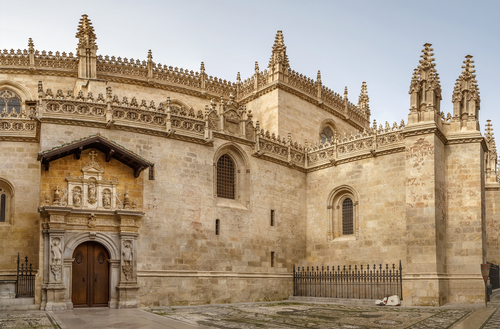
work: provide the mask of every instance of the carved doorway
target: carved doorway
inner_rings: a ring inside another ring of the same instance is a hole
[[[108,306],[109,298],[109,267],[108,263],[109,255],[106,249],[100,244],[96,242],[86,242],[81,244],[74,250],[73,257],[74,259],[72,269],[72,301],[74,307],[103,307]]]

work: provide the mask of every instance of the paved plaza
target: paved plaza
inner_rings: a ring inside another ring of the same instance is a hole
[[[386,307],[308,303],[286,301],[280,302],[171,307],[161,307],[121,310],[105,308],[86,308],[57,312],[29,311],[0,311],[0,329],[24,329],[30,328],[45,329],[49,328],[72,329],[111,328],[143,329],[160,328],[190,329],[195,328],[241,329],[268,328],[363,329],[388,328],[427,329],[500,329],[500,308],[441,308]]]
[[[209,328],[234,329],[274,328],[360,329],[385,328],[410,328],[415,329],[450,328],[474,310],[454,309],[420,308],[350,306],[327,304],[309,304],[284,302],[282,303],[248,304],[219,305],[215,306],[171,308],[151,308],[151,312],[195,325],[199,325]]]

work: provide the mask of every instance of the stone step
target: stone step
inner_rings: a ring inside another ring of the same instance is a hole
[[[3,298],[1,299],[0,300],[0,310],[4,311],[11,310],[39,310],[40,306],[40,305],[35,304],[35,302],[34,298]]]

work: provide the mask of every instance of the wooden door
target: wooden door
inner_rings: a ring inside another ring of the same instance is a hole
[[[85,242],[77,247],[73,254],[74,259],[72,270],[72,300],[74,307],[83,307],[108,306],[109,296],[109,267],[108,263],[109,255],[107,251],[101,244],[94,242]]]

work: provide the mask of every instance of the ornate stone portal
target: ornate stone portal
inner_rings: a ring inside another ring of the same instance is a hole
[[[51,196],[42,197],[44,205],[39,208],[43,222],[44,254],[43,288],[41,310],[59,310],[72,309],[72,280],[73,252],[78,245],[87,241],[94,241],[100,243],[108,250],[110,257],[107,261],[109,268],[109,307],[114,308],[139,307],[136,269],[137,265],[136,243],[140,221],[144,213],[135,210],[136,201],[130,199],[129,194],[125,190],[123,202],[120,198],[121,194],[117,193],[118,179],[107,180],[103,178],[104,168],[96,159],[99,153],[92,149],[88,154],[89,160],[81,169],[82,175],[76,178],[70,174],[66,176],[67,188],[55,185],[52,205],[50,205]]]

